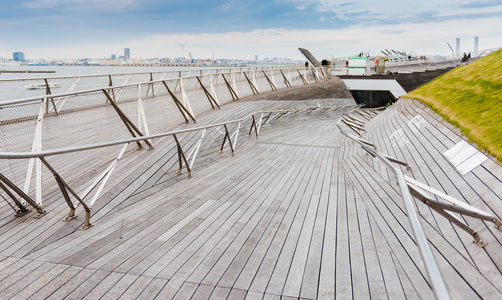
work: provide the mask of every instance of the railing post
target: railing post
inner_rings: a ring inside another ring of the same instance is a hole
[[[183,167],[183,161],[187,169],[187,174],[188,172],[187,178],[191,178],[191,170],[183,151],[179,142],[175,134],[173,134],[173,137],[175,141],[177,146],[178,160],[179,164],[179,168],[177,172],[178,175],[182,173],[181,172]]]
[[[28,193],[31,181],[32,174],[34,165],[36,166],[36,193],[35,197],[37,204],[42,205],[41,184],[41,178],[42,174],[41,165],[40,161],[39,161],[34,158],[30,158],[28,165],[23,191],[24,193]],[[47,97],[44,97],[39,110],[39,114],[37,118],[37,122],[34,137],[31,152],[37,152],[42,150],[42,133],[43,119],[45,114],[44,109],[47,102]]]
[[[231,78],[233,86],[234,91],[237,98],[239,98],[238,91],[236,83],[236,74],[232,69],[231,74]]]
[[[122,120],[124,124],[133,137],[136,137],[135,131],[139,136],[143,136],[143,134],[125,114],[120,109],[117,105],[110,97],[106,90],[102,89],[102,91],[106,96],[109,100],[110,103],[113,107],[119,116]],[[152,145],[148,140],[144,140],[144,142],[148,145],[150,150],[153,149]],[[139,141],[136,142],[139,148],[143,148]]]
[[[189,123],[189,121],[187,117],[187,115],[192,119],[194,123],[197,123],[196,120],[192,114],[188,111],[178,99],[168,86],[166,82],[164,81],[162,81],[168,92],[180,111],[181,113],[185,119],[187,124]]]
[[[138,128],[141,132],[144,126],[146,136],[147,135],[151,135],[150,134],[148,126],[148,123],[146,119],[146,115],[145,113],[141,95],[141,84],[138,84],[138,95],[137,99],[138,109],[137,107],[138,113]],[[152,143],[152,140],[149,140],[150,143]]]
[[[228,130],[226,124],[224,124],[225,131],[224,138],[220,151],[220,153],[222,153],[227,139],[228,137],[228,141],[231,149],[232,155],[233,157],[234,155],[234,148],[232,144],[231,138],[228,132]]]
[[[77,194],[59,175],[46,160],[42,157],[38,158],[43,162],[46,167],[50,170],[57,181],[62,190],[63,195],[69,204],[70,208],[70,213],[68,217],[70,217],[73,205],[69,199],[67,192],[68,191],[76,198],[79,203],[83,206],[86,213],[84,224],[82,227],[82,230],[85,230],[93,226],[90,224],[90,215],[91,211],[90,209]]]
[[[43,209],[41,205],[40,205],[34,201],[25,193],[9,180],[1,173],[0,174],[0,181],[4,183],[5,184],[23,199],[34,208],[37,210],[38,216],[35,216],[38,218],[46,214],[45,210]],[[14,196],[11,192],[8,196],[12,196],[13,200],[16,201]],[[5,186],[3,186],[2,189],[7,192],[7,190]]]
[[[215,101],[218,105],[219,107],[219,104],[217,96],[214,85],[213,80],[213,75],[211,74],[209,74],[210,87],[211,93],[212,96]],[[216,81],[218,78],[217,74],[214,78]]]
[[[12,193],[2,182],[3,180],[0,180],[0,188],[4,190],[7,195],[12,199],[18,208],[18,210],[17,210],[5,199],[8,205],[12,207],[16,213],[16,217],[24,216],[25,215],[31,211],[31,210],[26,207],[22,204],[17,199]],[[3,179],[4,177],[0,172],[0,177]]]
[[[250,137],[253,129],[254,127],[256,138],[257,140],[258,138],[258,130],[256,124],[255,118],[253,114],[252,117],[252,121],[248,136]]]

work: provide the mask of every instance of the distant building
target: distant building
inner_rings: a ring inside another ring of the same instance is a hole
[[[25,62],[25,56],[23,52],[14,52],[13,55],[13,60],[16,61]]]
[[[124,51],[124,56],[126,59],[130,59],[130,48],[125,48]]]
[[[111,60],[115,60],[116,59],[116,55],[114,54],[111,55]]]
[[[255,61],[259,60],[258,59],[258,55],[255,55]]]

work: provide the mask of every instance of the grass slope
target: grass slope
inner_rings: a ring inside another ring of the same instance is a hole
[[[498,161],[502,163],[502,48],[465,66],[458,67],[409,93],[405,97],[412,98],[422,101],[457,127],[468,137],[469,141],[477,144],[479,148],[484,150],[496,157]]]

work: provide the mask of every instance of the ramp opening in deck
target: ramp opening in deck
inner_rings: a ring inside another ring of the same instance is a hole
[[[342,79],[352,95],[357,104],[365,104],[365,107],[372,108],[380,107],[394,102],[407,92],[401,87],[397,81],[393,79],[389,80],[363,79]]]

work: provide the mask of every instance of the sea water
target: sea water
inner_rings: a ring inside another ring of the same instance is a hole
[[[170,79],[178,77],[180,70],[185,77],[191,71],[205,69],[200,67],[145,67],[123,66],[19,66],[0,66],[0,103],[10,100],[29,98],[38,96],[43,97],[46,93],[45,89],[25,89],[27,85],[33,83],[45,83],[43,78],[47,78],[49,83],[59,83],[62,88],[52,89],[51,94],[60,94],[64,93],[75,84],[78,78],[52,79],[52,77],[71,76],[102,75],[116,74],[137,73],[162,72],[152,74],[154,80],[165,79]],[[99,77],[83,77],[79,82],[73,91],[80,91],[105,87],[109,85],[109,80],[108,76],[101,76]],[[132,83],[145,82],[150,80],[150,74],[138,74],[129,79],[128,83]],[[129,77],[129,75],[114,75],[112,78],[112,85],[122,85]],[[31,71],[55,71],[55,73],[1,73],[2,70]],[[6,81],[6,79],[26,79],[17,81]],[[200,75],[199,70],[191,75]],[[37,80],[27,80],[31,78],[41,78]],[[174,72],[168,73],[164,76],[164,72]]]

